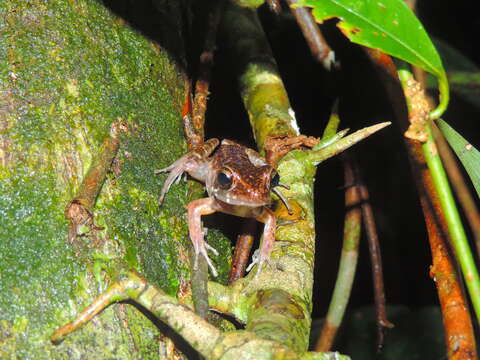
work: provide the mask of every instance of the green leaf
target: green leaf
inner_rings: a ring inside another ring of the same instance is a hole
[[[313,14],[317,22],[321,23],[325,20],[333,18],[341,19],[337,25],[343,33],[353,42],[365,46],[378,49],[384,52],[421,68],[437,77],[441,94],[440,105],[429,115],[433,118],[438,118],[446,109],[448,102],[448,81],[439,55],[422,25],[403,0],[299,0],[297,6],[307,6],[313,8]]]
[[[480,197],[480,152],[475,148],[471,144],[449,125],[440,118],[437,123],[443,134],[459,158],[466,170],[474,186],[478,196]]]

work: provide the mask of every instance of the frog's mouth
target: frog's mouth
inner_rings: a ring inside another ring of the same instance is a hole
[[[254,200],[250,197],[247,199],[243,200],[242,198],[230,196],[229,194],[224,195],[216,194],[216,197],[218,200],[230,205],[239,206],[243,206],[251,208],[259,207],[263,206],[268,205],[271,203],[271,199],[269,198],[266,200]]]

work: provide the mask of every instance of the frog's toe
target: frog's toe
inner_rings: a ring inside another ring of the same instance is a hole
[[[216,249],[215,249],[211,246],[208,243],[204,242],[204,246],[202,249],[202,254],[206,261],[208,265],[211,270],[213,276],[216,277],[218,276],[218,273],[215,268],[212,262],[207,253],[207,250],[209,250],[213,252],[217,257],[218,255],[218,253]]]
[[[262,256],[260,251],[261,250],[257,249],[252,256],[252,261],[249,265],[246,270],[248,272],[252,269],[254,265],[258,265],[258,268],[255,276],[256,279],[262,270],[264,262],[265,263],[270,264],[270,258],[267,256]]]
[[[218,273],[215,267],[211,261],[209,257],[205,256],[205,258],[210,269],[213,276],[216,277],[218,276]]]
[[[218,273],[216,269],[208,255],[206,249],[208,249],[212,251],[216,255],[218,255],[218,252],[212,247],[205,243],[205,247],[195,253],[194,267],[193,268],[194,270],[198,270],[198,258],[200,254],[204,257],[210,269],[213,276],[216,277],[218,276]]]
[[[169,172],[173,169],[175,168],[175,162],[173,163],[167,167],[160,169],[158,169],[154,170],[154,174],[158,174],[162,173]]]
[[[207,243],[205,241],[205,246],[207,250],[209,250],[216,256],[220,255],[219,254],[218,251]]]
[[[246,269],[247,272],[250,272],[254,265],[258,264],[259,262],[260,256],[258,248],[257,250],[255,250],[252,256],[252,261],[248,266]]]

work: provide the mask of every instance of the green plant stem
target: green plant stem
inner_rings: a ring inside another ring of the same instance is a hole
[[[312,164],[291,158],[290,166],[285,166],[283,160],[278,166],[278,172],[283,183],[290,185],[290,190],[282,191],[288,198],[290,203],[295,203],[301,210],[302,219],[277,228],[276,237],[285,241],[275,241],[270,258],[270,266],[265,266],[258,276],[253,277],[252,273],[238,280],[232,285],[237,293],[236,300],[223,310],[247,324],[245,328],[261,337],[286,345],[297,352],[304,352],[308,347],[308,336],[311,323],[310,310],[312,308],[313,270],[315,235],[313,203],[313,184],[315,168]],[[222,32],[227,37],[232,67],[238,69],[238,80],[241,94],[258,148],[261,152],[269,136],[276,135],[295,136],[299,134],[287,94],[280,76],[264,33],[254,10],[240,7],[229,1],[225,6],[225,13],[222,19]],[[209,287],[209,303],[213,307],[222,296]],[[275,306],[291,310],[277,313]]]
[[[443,210],[448,227],[451,243],[454,249],[456,257],[459,262],[475,312],[478,321],[480,322],[480,278],[468,242],[452,192],[436,146],[430,126],[428,126],[428,141],[422,147],[427,163],[429,169]]]
[[[468,242],[452,192],[436,145],[430,125],[426,124],[427,141],[422,146],[422,150],[425,157],[442,210],[444,214],[448,229],[450,241],[461,268],[474,309],[478,321],[480,321],[480,279]],[[408,81],[414,77],[409,70],[403,69],[398,71],[399,78],[401,83],[404,88],[408,86]],[[410,110],[411,103],[411,99],[406,100]]]
[[[444,113],[448,106],[449,100],[449,85],[445,71],[443,70],[438,76],[438,87],[440,94],[440,101],[436,108],[429,113],[429,119],[434,120],[438,119]]]
[[[446,349],[448,359],[457,360],[476,359],[476,349],[472,321],[465,296],[455,270],[456,265],[450,255],[447,236],[448,230],[443,212],[434,188],[432,177],[425,160],[420,142],[404,137],[405,144],[408,153],[413,176],[416,184],[423,213],[432,255],[432,266],[430,270],[430,276],[434,279],[437,290],[444,325]],[[399,130],[402,132],[406,131],[410,124],[407,114],[407,107],[405,101],[404,91],[399,81],[397,69],[390,56],[377,50],[366,49],[368,54],[384,84],[392,105]]]
[[[309,327],[313,278],[312,272],[315,246],[315,234],[313,200],[313,184],[316,165],[325,159],[338,153],[388,124],[381,124],[362,130],[336,142],[345,132],[338,134],[334,130],[330,132],[331,139],[321,144],[322,148],[315,151],[290,151],[278,164],[278,170],[282,182],[290,186],[290,190],[284,192],[293,208],[299,209],[292,215],[289,225],[281,225],[277,229],[271,257],[270,266],[264,268],[257,278],[249,275],[236,281],[228,292],[228,300],[218,286],[209,286],[209,304],[218,310],[229,313],[246,324],[246,329],[264,338],[276,341],[298,351],[304,350],[308,344],[307,336]],[[278,135],[296,137],[299,132],[285,89],[269,47],[254,11],[240,8],[232,4],[228,4],[223,19],[224,34],[228,37],[230,48],[230,57],[236,61],[232,64],[240,70],[239,83],[243,99],[258,147],[261,151],[269,136]],[[332,129],[337,126],[332,123]]]
[[[435,123],[433,124],[432,128],[442,161],[457,198],[462,208],[474,237],[477,253],[480,258],[480,213],[475,201],[474,197],[469,188],[458,163],[458,159],[454,154],[440,130],[436,125],[442,126],[442,119],[440,119]]]

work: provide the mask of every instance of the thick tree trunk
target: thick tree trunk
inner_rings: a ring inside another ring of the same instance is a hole
[[[164,177],[153,175],[154,169],[167,166],[185,151],[180,116],[183,98],[182,51],[180,5],[176,0],[161,2],[162,11],[145,34],[135,30],[114,13],[128,12],[125,6],[112,1],[112,9],[94,0],[72,1],[11,0],[0,2],[0,359],[149,359],[170,356],[159,340],[159,329],[137,309],[129,305],[112,306],[84,328],[59,346],[53,346],[48,339],[55,328],[69,321],[105,288],[113,269],[124,266],[136,269],[172,296],[189,276],[185,260],[188,240],[183,207],[187,201],[186,186],[176,186],[170,191],[162,208],[158,208],[157,199]],[[93,209],[96,228],[68,242],[68,222],[64,216],[64,208],[78,193],[85,175],[96,164],[113,122],[126,124],[117,155]],[[149,40],[161,26],[170,28],[156,43]],[[140,3],[131,10],[139,11]]]

